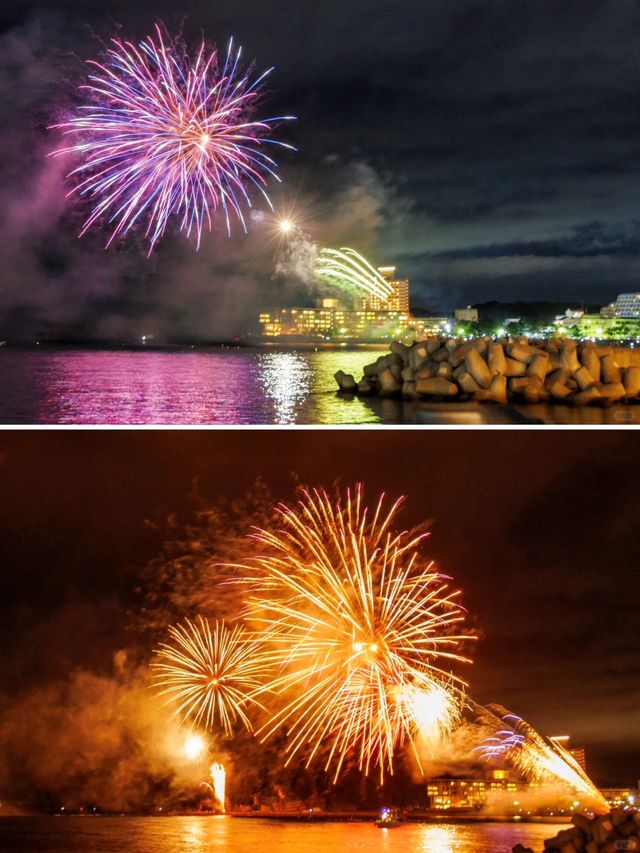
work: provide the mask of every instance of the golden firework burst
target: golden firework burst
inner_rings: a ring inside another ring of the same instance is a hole
[[[334,763],[336,779],[348,754],[356,755],[359,768],[366,774],[377,765],[382,779],[386,771],[393,772],[394,750],[408,738],[412,744],[429,714],[431,736],[449,729],[459,716],[465,684],[448,670],[453,663],[469,662],[459,647],[473,635],[459,628],[465,617],[458,590],[449,588],[449,580],[419,554],[424,534],[393,530],[401,499],[388,506],[383,494],[372,510],[365,506],[360,485],[334,504],[326,491],[308,491],[295,508],[279,507],[283,528],[275,532],[260,530],[254,536],[267,550],[244,565],[236,565],[247,588],[247,614],[259,627],[271,649],[270,660],[278,670],[267,686],[284,696],[284,703],[258,731],[264,740],[282,727],[288,731],[288,760],[304,749],[308,765],[321,749],[327,754],[325,769]]]
[[[231,630],[222,622],[216,621],[212,628],[201,615],[193,622],[187,619],[184,624],[168,628],[173,644],[163,643],[156,652],[157,659],[152,665],[155,674],[154,682],[160,694],[168,696],[168,702],[176,702],[176,712],[184,718],[211,728],[219,724],[229,736],[237,719],[251,732],[252,724],[246,710],[251,705],[262,707],[255,697],[256,692],[262,688],[266,674],[261,641],[236,624]]]

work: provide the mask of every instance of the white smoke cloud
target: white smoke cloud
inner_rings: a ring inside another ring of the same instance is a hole
[[[294,279],[310,287],[315,287],[317,283],[315,267],[319,252],[319,245],[302,232],[297,232],[289,240],[277,259],[274,272],[275,276],[282,276],[288,279]]]

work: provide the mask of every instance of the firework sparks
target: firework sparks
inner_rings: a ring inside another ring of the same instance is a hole
[[[544,738],[529,723],[497,706],[495,715],[493,707],[489,710],[491,714],[507,726],[498,730],[494,737],[487,738],[478,750],[484,759],[488,760],[496,758],[504,759],[511,763],[531,782],[564,782],[585,798],[594,811],[605,813],[609,810],[607,802],[588,776],[570,754],[557,740]]]
[[[186,740],[184,746],[184,753],[189,760],[194,760],[201,756],[205,749],[206,744],[202,737],[198,735],[190,735]]]
[[[248,636],[245,630],[237,625],[231,630],[220,622],[215,622],[213,630],[201,616],[193,623],[189,620],[168,630],[174,645],[163,644],[156,653],[158,658],[152,665],[155,671],[155,684],[160,694],[177,703],[177,714],[210,728],[217,724],[221,725],[227,735],[231,734],[235,722],[239,719],[250,732],[253,726],[244,708],[251,705],[262,707],[254,695],[262,686],[266,671],[259,641]]]
[[[248,608],[274,651],[271,659],[280,667],[269,687],[286,695],[285,703],[259,731],[264,740],[284,725],[289,730],[288,761],[304,748],[308,765],[322,748],[328,752],[324,769],[335,763],[335,780],[348,753],[354,753],[364,774],[377,764],[382,779],[386,770],[392,773],[394,750],[407,739],[412,743],[421,726],[420,718],[428,704],[431,718],[423,733],[445,731],[453,722],[462,699],[464,684],[444,668],[453,662],[467,661],[457,650],[469,634],[455,632],[464,615],[457,590],[452,590],[431,563],[424,564],[417,549],[425,534],[397,532],[391,528],[401,501],[387,507],[383,494],[372,512],[363,504],[361,487],[334,506],[326,492],[307,493],[296,509],[279,507],[285,529],[278,532],[259,531],[256,538],[269,549],[271,556],[257,556],[251,565],[241,566],[249,585]]]
[[[379,298],[385,302],[393,292],[392,286],[365,258],[353,249],[344,247],[339,250],[328,248],[323,248],[318,255],[315,266],[315,270],[317,277],[330,284],[349,290],[364,291],[367,295]]]
[[[461,708],[455,692],[439,684],[426,685],[422,689],[414,683],[398,692],[397,701],[405,704],[407,717],[415,721],[417,731],[428,745],[436,743],[455,728],[460,721]]]
[[[214,795],[220,804],[223,812],[225,811],[226,772],[223,764],[215,763],[210,766],[211,785]]]
[[[52,153],[59,155],[73,153],[83,161],[68,175],[77,181],[71,192],[89,198],[94,206],[83,226],[81,235],[101,219],[113,226],[107,245],[143,221],[150,254],[173,216],[187,235],[194,235],[198,248],[204,227],[211,231],[217,213],[221,211],[229,234],[233,215],[247,231],[242,206],[251,206],[250,189],[255,188],[272,208],[266,189],[270,178],[278,179],[275,161],[263,150],[274,145],[293,148],[270,137],[272,125],[294,117],[256,118],[262,83],[272,68],[253,80],[240,68],[241,48],[235,49],[231,39],[222,68],[216,51],[203,42],[194,59],[189,56],[178,41],[168,40],[158,25],[155,40],[151,35],[137,45],[113,40],[106,64],[89,61],[94,71],[82,88],[89,100],[70,120],[54,125],[78,140]]]

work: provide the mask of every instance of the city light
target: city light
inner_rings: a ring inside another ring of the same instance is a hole
[[[390,341],[397,339],[409,344],[433,335],[442,334],[448,326],[446,317],[415,317],[410,310],[409,280],[405,277],[392,278],[396,267],[382,266],[375,269],[362,258],[359,273],[353,250],[343,250],[344,258],[339,262],[334,250],[324,249],[317,255],[316,270],[319,280],[344,291],[344,297],[321,295],[317,298],[315,307],[280,307],[262,311],[258,318],[262,338],[294,337],[333,342],[342,345],[349,341]],[[280,237],[292,245],[296,241],[287,239],[287,234],[296,235],[301,231],[293,218],[287,217],[273,223]],[[377,286],[384,287],[385,296],[376,291]],[[347,262],[355,264],[346,272]],[[288,223],[288,233],[283,227],[284,222]],[[338,266],[345,267],[338,273]]]

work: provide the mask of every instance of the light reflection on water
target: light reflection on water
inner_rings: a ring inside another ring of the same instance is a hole
[[[337,395],[333,374],[340,368],[359,377],[364,366],[380,355],[380,350],[320,350],[222,349],[175,351],[124,351],[60,348],[29,350],[2,348],[0,352],[0,424],[322,424],[400,424],[509,423],[502,407],[455,403],[439,405]],[[640,422],[640,407],[580,408],[546,405],[516,407],[521,416],[543,422],[581,424],[611,423],[619,426]]]
[[[113,818],[74,817],[0,818],[0,840],[3,853],[113,853],[123,851],[130,853],[209,853],[227,849],[235,853],[255,853],[260,850],[278,853],[321,853],[326,850],[337,851],[348,850],[354,853],[405,853],[410,850],[425,853],[509,853],[517,842],[541,851],[544,839],[555,834],[560,827],[556,825],[510,824],[407,824],[392,830],[379,830],[371,823],[316,823],[310,824],[217,816],[213,817]]]
[[[459,841],[457,837],[460,834],[457,826],[445,827],[422,826],[420,836],[420,849],[432,853],[453,853],[454,845],[459,849]]]
[[[113,853],[124,851],[128,853],[214,853],[219,850],[228,850],[234,853],[255,853],[261,851],[280,853],[321,853],[326,850],[337,851],[348,850],[354,853],[405,853],[410,850],[425,853],[509,853],[517,842],[541,851],[544,839],[553,835],[561,828],[557,825],[511,824],[407,824],[392,830],[379,830],[371,823],[317,823],[309,824],[218,816],[214,817],[113,818],[74,817],[0,818],[0,845],[3,853]]]
[[[293,352],[276,353],[270,352],[258,355],[258,377],[268,399],[272,400],[274,405],[274,422],[278,424],[287,424],[295,420],[296,407],[300,406],[312,391],[313,378],[313,372],[308,362],[300,354]]]
[[[340,368],[356,373],[381,353],[369,350],[279,351],[260,349],[218,349],[190,351],[119,351],[60,348],[38,350],[0,349],[0,423],[143,424],[225,424],[356,423],[379,422],[382,418],[361,400],[345,400],[338,397],[333,374]]]

